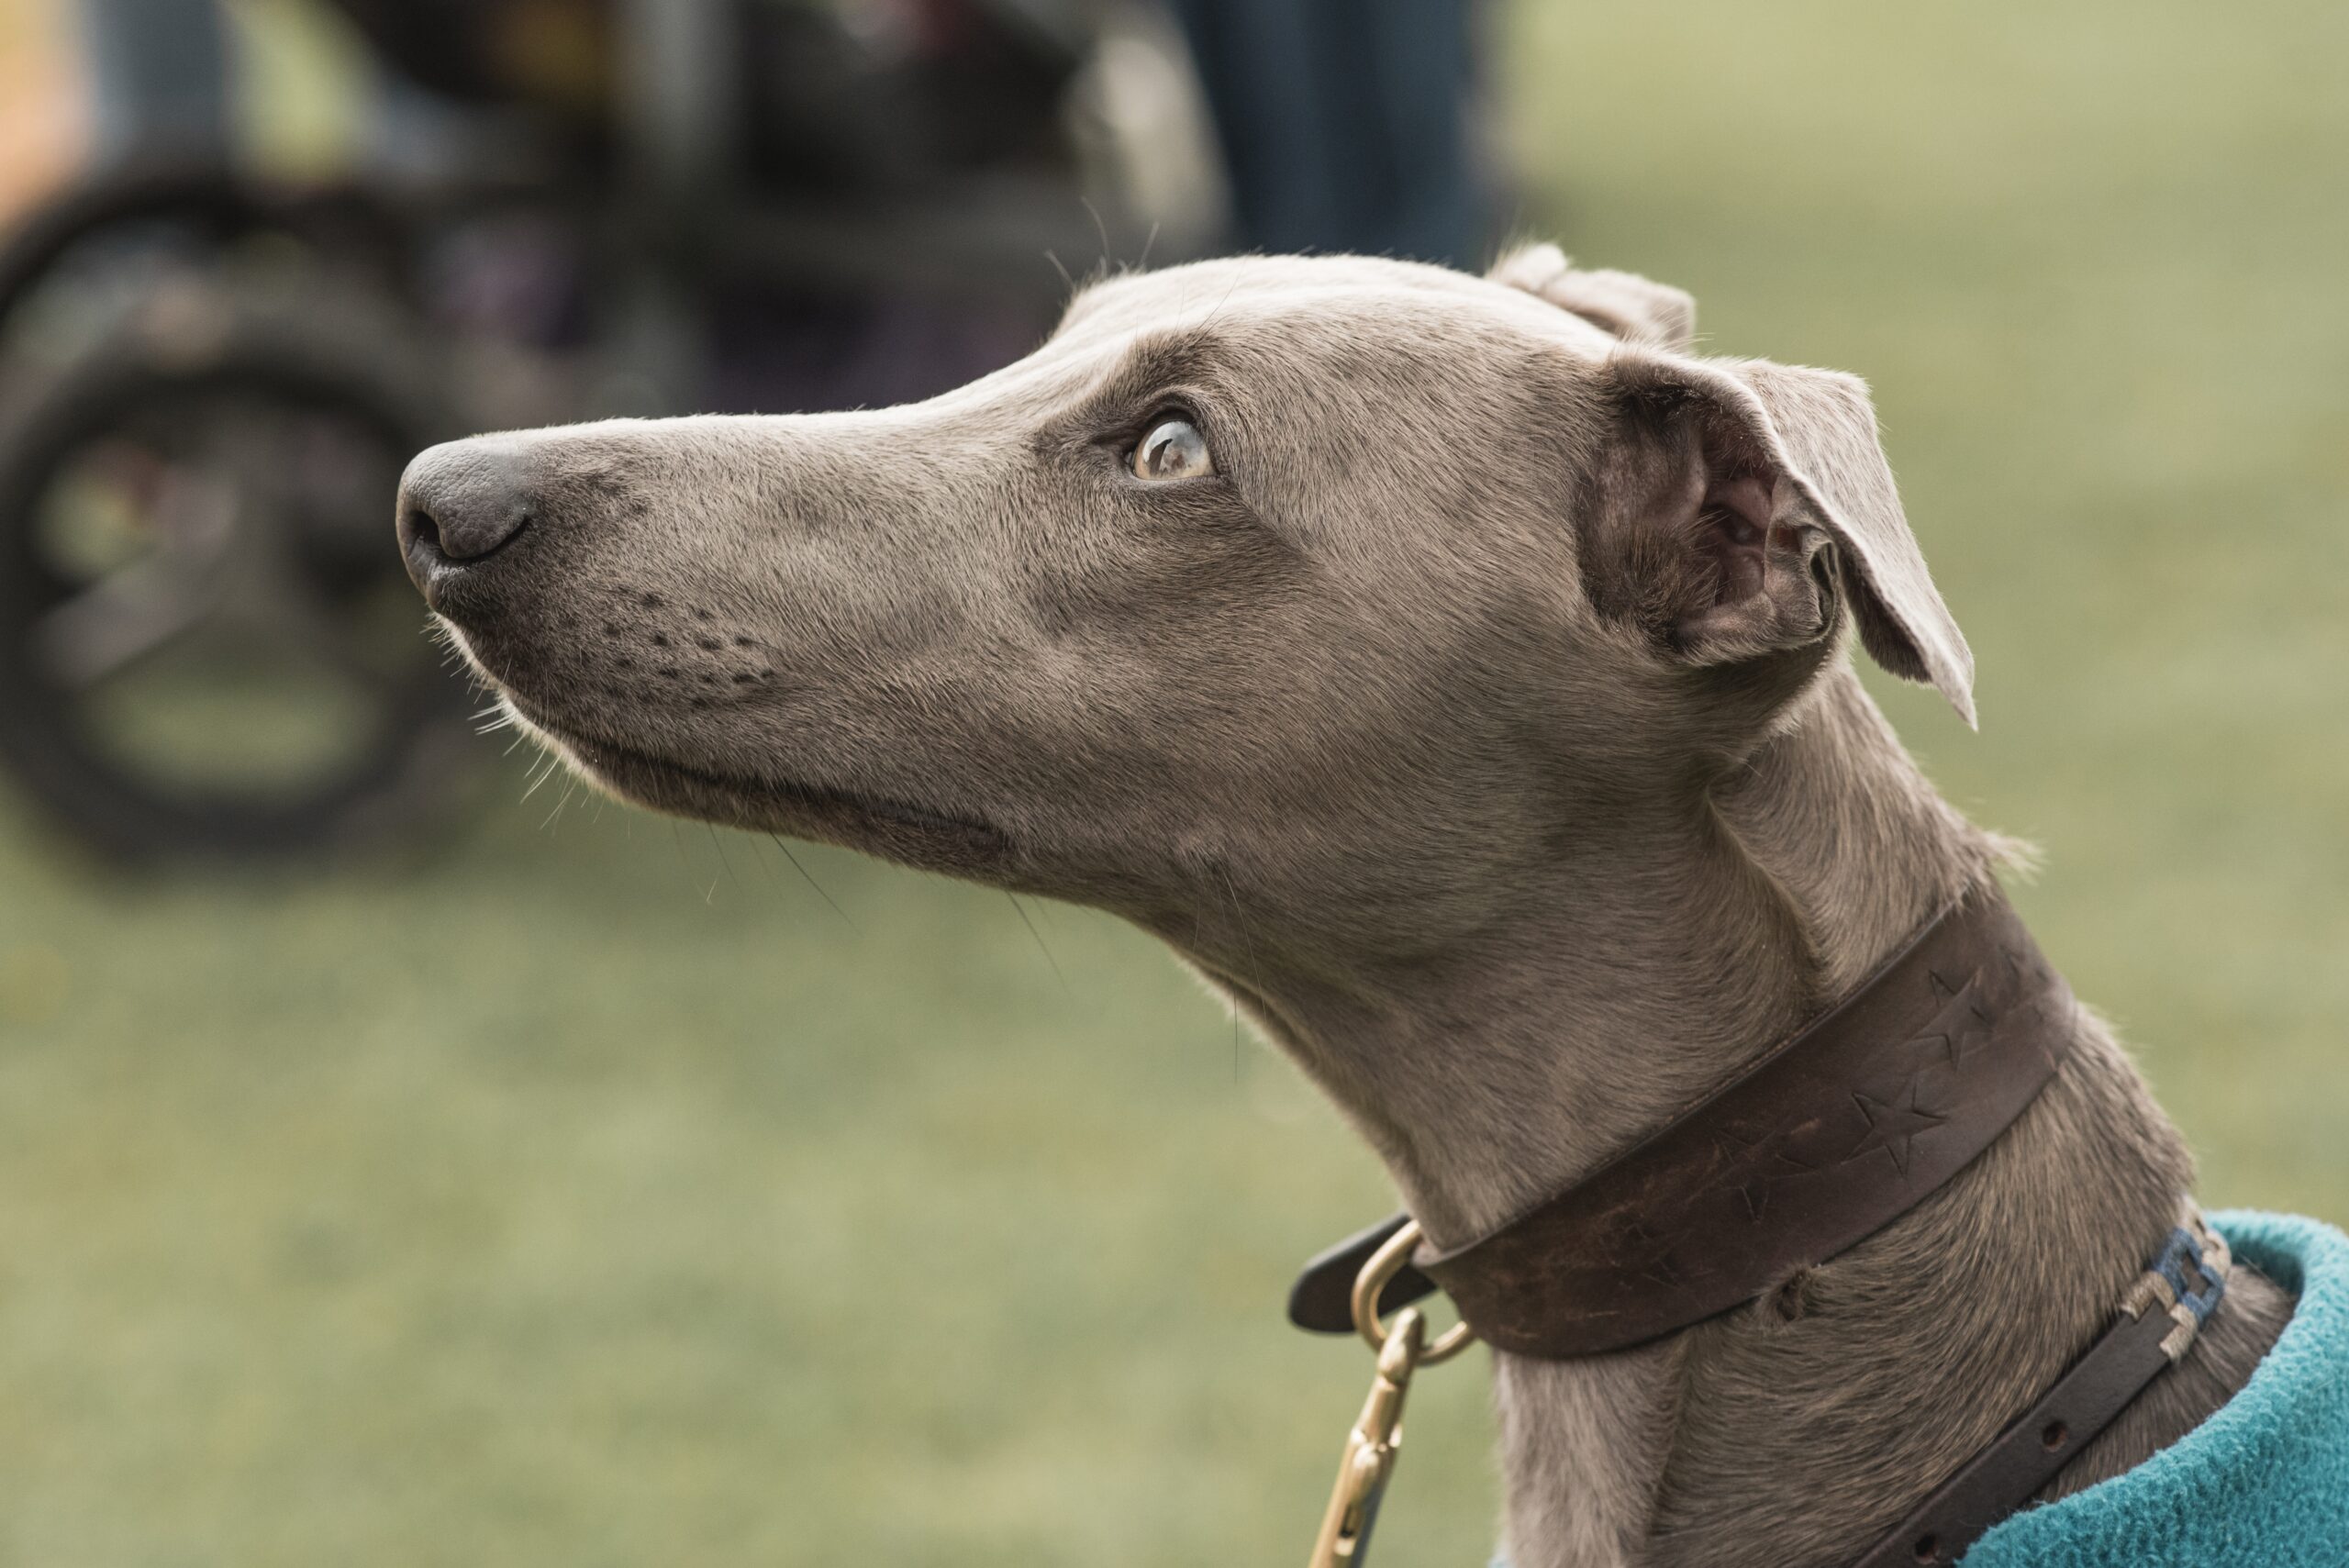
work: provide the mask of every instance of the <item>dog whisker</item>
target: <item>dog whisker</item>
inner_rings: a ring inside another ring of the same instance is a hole
[[[527,803],[561,766],[560,759],[548,752],[529,781],[521,800]]]
[[[1005,895],[1047,962],[1064,994],[1073,994],[1064,974],[1036,926],[1016,895],[1007,889]]]
[[[552,834],[576,787],[577,782],[575,775],[567,784],[552,809],[541,824],[541,829]]]
[[[1111,261],[1112,244],[1104,220],[1098,209],[1088,197],[1080,197],[1082,204],[1095,224],[1101,246],[1100,261],[1096,270],[1096,275],[1107,275]]]
[[[1261,991],[1264,987],[1262,973],[1256,959],[1252,938],[1227,866],[1220,859],[1213,862],[1220,877],[1241,936],[1252,984]],[[1233,1080],[1236,1084],[1241,1077],[1242,1058],[1241,1048],[1241,1006],[1235,995],[1231,1001],[1233,1031]]]
[[[827,905],[854,931],[858,929],[855,923],[820,885],[780,836],[771,833],[768,836],[797,873]]]
[[[730,862],[724,851],[722,842],[714,825],[704,824],[718,858],[726,880],[740,889],[740,884],[732,870]]]

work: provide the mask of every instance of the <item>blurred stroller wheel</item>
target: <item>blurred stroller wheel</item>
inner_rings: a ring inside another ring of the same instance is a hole
[[[341,298],[333,310],[240,312],[130,334],[73,365],[0,444],[0,757],[40,805],[99,851],[118,858],[298,855],[383,841],[435,815],[460,779],[464,693],[415,614],[388,528],[388,499],[407,456],[445,434],[429,413],[416,341]]]

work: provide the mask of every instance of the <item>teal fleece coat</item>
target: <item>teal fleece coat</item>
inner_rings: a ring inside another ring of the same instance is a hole
[[[2243,1390],[2187,1436],[2122,1474],[2055,1502],[2024,1509],[1986,1533],[1955,1568],[2349,1568],[2349,1238],[2328,1224],[2302,1218],[2232,1210],[2209,1216],[2237,1258],[2248,1262],[2297,1299],[2290,1321]]]
[[[2349,1240],[2332,1227],[2307,1218],[2237,1211],[2210,1216],[2235,1254],[2298,1297],[2293,1315],[2276,1344],[2240,1393],[2188,1435],[2126,1473],[2054,1503],[2026,1509],[1989,1530],[1963,1558],[1957,1568],[2342,1568],[2349,1563]]]

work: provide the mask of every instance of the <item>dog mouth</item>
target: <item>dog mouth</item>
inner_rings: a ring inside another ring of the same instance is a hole
[[[568,733],[518,707],[518,712],[591,780],[618,796],[654,809],[724,825],[839,844],[933,870],[977,873],[1008,859],[1012,843],[1004,831],[982,817],[858,791],[776,778],[735,774],[682,763],[610,741]]]
[[[481,684],[522,730],[595,785],[624,802],[678,817],[840,845],[923,869],[992,882],[1011,872],[1016,845],[1009,834],[982,816],[861,790],[785,778],[718,770],[662,757],[549,714],[488,662],[473,638],[444,617],[437,617]]]

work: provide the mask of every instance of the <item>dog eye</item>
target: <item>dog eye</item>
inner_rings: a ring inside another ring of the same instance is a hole
[[[1203,437],[1188,420],[1171,417],[1153,424],[1134,450],[1130,462],[1135,477],[1149,481],[1172,481],[1208,476],[1215,472],[1213,461]]]

